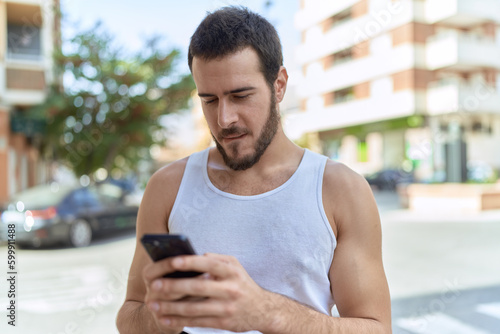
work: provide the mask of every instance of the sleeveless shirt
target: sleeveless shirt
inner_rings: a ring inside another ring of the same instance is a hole
[[[224,184],[228,184],[229,178],[222,176],[217,179],[218,188],[214,186],[208,175],[207,168],[209,149],[191,155],[188,159],[177,196],[168,221],[169,234],[185,234],[190,240],[196,252],[200,254],[209,252],[230,255],[236,257],[256,283],[263,288],[289,297],[309,306],[322,313],[331,315],[331,309],[334,304],[328,276],[336,244],[335,237],[324,210],[322,199],[322,183],[327,157],[305,149],[301,162],[292,176],[280,186],[270,191],[256,195],[248,196],[235,195],[224,191]],[[228,331],[197,328],[184,328],[189,334],[216,333],[233,333]],[[260,333],[255,330],[247,333]]]

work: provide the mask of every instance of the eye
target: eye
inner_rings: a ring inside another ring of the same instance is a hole
[[[234,97],[237,99],[241,100],[246,98],[250,96],[250,94],[246,94],[248,95],[235,95]]]
[[[208,105],[216,101],[216,99],[211,99],[213,100],[203,100],[204,104],[207,105]]]

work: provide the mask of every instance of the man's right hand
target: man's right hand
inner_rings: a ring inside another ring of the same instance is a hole
[[[187,279],[192,280],[207,279],[207,275],[203,275],[191,278],[165,278],[162,276],[177,271],[173,268],[171,263],[174,257],[173,257],[146,264],[143,270],[142,275],[146,288],[146,293],[144,301],[146,307],[152,314],[159,329],[169,332],[173,330],[177,333],[181,333],[184,327],[178,328],[169,326],[161,321],[158,316],[158,312],[160,307],[159,301],[155,299],[158,295],[158,291],[162,290],[163,280],[176,280]],[[169,301],[173,302],[178,301],[185,301],[189,300],[198,301],[206,297],[188,296],[183,293],[178,293],[172,292],[167,295],[162,294],[162,301]]]

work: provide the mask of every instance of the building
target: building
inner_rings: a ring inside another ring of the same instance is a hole
[[[29,107],[43,102],[47,92],[48,84],[53,80],[52,57],[54,46],[58,40],[59,24],[57,12],[59,5],[57,0],[0,0],[0,204],[8,200],[9,196],[16,192],[44,181],[47,174],[47,168],[37,149],[37,145],[41,135],[43,124],[34,120],[27,118],[24,113]]]
[[[368,173],[384,168],[413,168],[420,179],[431,181],[464,181],[466,177],[466,163],[483,163],[500,171],[500,0],[483,0],[480,5],[474,0],[301,0],[301,7],[295,17],[295,24],[302,34],[302,41],[296,52],[297,61],[302,67],[303,79],[298,88],[301,110],[289,119],[288,131],[298,136],[305,134],[317,134],[321,140],[323,153],[346,163],[360,173]]]

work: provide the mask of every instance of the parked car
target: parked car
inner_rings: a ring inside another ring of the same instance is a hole
[[[42,185],[29,189],[14,196],[6,210],[1,213],[1,239],[6,240],[7,224],[16,224],[15,244],[39,247],[43,244],[62,242],[74,247],[82,247],[87,246],[91,243],[93,236],[101,232],[115,229],[134,228],[138,209],[138,204],[130,204],[126,197],[128,193],[125,189],[115,184],[107,183],[95,184],[86,187],[53,183],[49,185]]]
[[[369,184],[374,187],[380,190],[395,190],[397,185],[401,183],[410,183],[414,182],[414,178],[412,173],[409,173],[399,169],[384,169],[379,171],[365,177]]]

